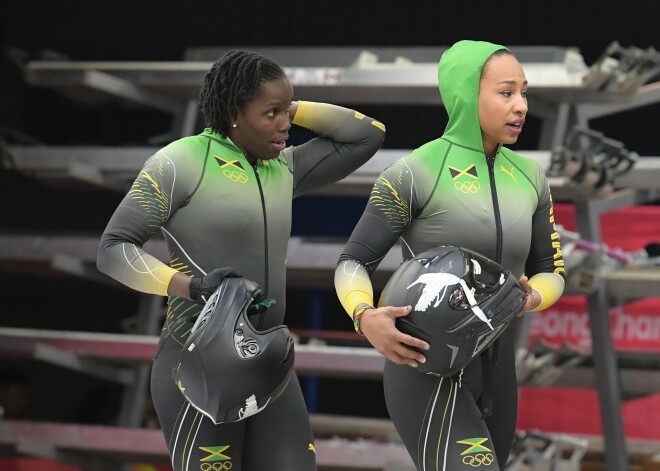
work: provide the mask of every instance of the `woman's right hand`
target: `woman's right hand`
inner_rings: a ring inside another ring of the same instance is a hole
[[[396,318],[408,315],[412,310],[412,306],[402,307],[385,306],[387,307],[372,308],[365,310],[360,320],[360,329],[364,335],[379,353],[396,364],[407,364],[416,368],[419,363],[423,363],[427,360],[422,354],[410,347],[416,347],[422,350],[427,350],[431,347],[427,342],[399,331],[395,324]]]

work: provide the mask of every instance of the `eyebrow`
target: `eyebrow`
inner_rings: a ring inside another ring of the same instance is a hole
[[[518,82],[515,80],[505,80],[497,83],[498,85],[501,84],[507,84],[516,85]],[[526,79],[523,83],[523,85],[528,85],[528,81]]]
[[[276,107],[280,107],[284,105],[289,106],[285,102],[281,101],[271,101],[273,102],[268,102],[268,103],[264,105],[264,107],[271,108]]]

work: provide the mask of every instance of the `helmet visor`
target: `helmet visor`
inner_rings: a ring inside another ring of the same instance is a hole
[[[476,290],[487,293],[492,293],[496,291],[501,287],[505,280],[505,275],[499,266],[491,261],[483,257],[476,254],[468,254],[469,274],[471,283]]]

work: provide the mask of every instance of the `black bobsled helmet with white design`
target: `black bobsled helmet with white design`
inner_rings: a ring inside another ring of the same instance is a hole
[[[430,350],[421,352],[426,356],[426,362],[418,366],[418,372],[443,376],[453,376],[496,340],[526,303],[526,294],[512,273],[497,263],[478,253],[456,246],[440,246],[429,250],[405,262],[393,273],[383,290],[379,302],[379,306],[402,306],[411,305],[414,309],[406,316],[397,318],[396,325],[400,331],[424,340],[430,344]]]
[[[236,422],[255,414],[277,399],[288,383],[293,370],[294,358],[293,338],[285,324],[262,331],[255,330],[249,319],[248,310],[263,297],[258,285],[253,281],[243,278],[226,278],[209,299],[200,313],[184,346],[172,374],[176,384],[189,403],[217,424]]]

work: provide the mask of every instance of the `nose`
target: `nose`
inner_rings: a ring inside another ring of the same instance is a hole
[[[519,95],[517,100],[515,101],[514,106],[514,111],[517,115],[524,116],[527,114],[528,110],[527,100],[525,96],[521,95]]]
[[[284,115],[278,119],[277,124],[277,130],[280,132],[287,132],[291,127],[291,122],[290,122],[288,114]]]

